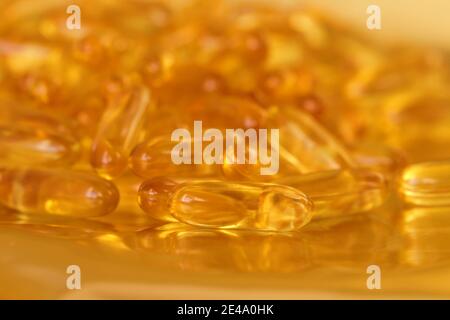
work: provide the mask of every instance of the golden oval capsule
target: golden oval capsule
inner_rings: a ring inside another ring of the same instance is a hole
[[[119,194],[116,187],[111,183],[94,175],[86,173],[63,170],[0,167],[0,204],[18,211],[31,214],[50,214],[70,216],[89,217],[100,216],[105,215],[115,210],[118,204],[119,198]]]
[[[170,179],[164,178],[159,178],[151,179],[142,183],[138,191],[138,202],[143,211],[147,212],[154,218],[158,220],[167,221],[178,221],[172,217],[169,213],[169,197],[170,195],[178,184]]]
[[[405,168],[399,182],[399,190],[405,202],[420,206],[445,206],[450,205],[450,161],[446,160],[447,161],[438,161],[413,164]]]
[[[145,86],[138,86],[130,92],[118,94],[105,111],[98,127],[98,131],[93,143],[91,155],[91,164],[101,176],[110,179],[121,175],[126,169],[128,165],[128,158],[132,150],[143,136],[143,128],[144,120],[150,107],[150,92]]]
[[[246,229],[280,231],[293,231],[299,229],[310,221],[312,214],[312,203],[304,194],[292,188],[269,183],[231,182],[215,180],[192,180],[181,184],[165,178],[156,178],[143,183],[139,191],[139,203],[142,209],[157,219],[168,221],[177,220],[194,226],[230,229]]]
[[[2,106],[0,112],[0,162],[5,163],[13,163],[16,165],[38,165],[42,164],[61,165],[67,166],[72,164],[79,158],[80,152],[80,145],[73,131],[63,123],[57,119],[41,113],[14,106]]]
[[[339,141],[311,116],[287,106],[283,109],[275,108],[269,111],[268,128],[280,128],[280,157],[285,159],[302,173],[307,173],[344,168],[354,166],[354,161],[348,151]]]
[[[161,136],[138,145],[133,151],[130,158],[130,164],[131,168],[136,175],[146,178],[152,178],[160,176],[181,177],[194,177],[198,178],[221,174],[221,164],[205,164],[204,162],[200,164],[194,164],[193,156],[193,152],[190,153],[191,164],[175,164],[171,155],[178,142],[172,142],[170,136]],[[182,141],[188,149],[193,150],[194,138],[189,141]]]
[[[0,127],[0,148],[3,152],[0,152],[0,162],[5,163],[11,163],[27,165],[28,164],[41,164],[64,165],[68,165],[72,164],[78,155],[78,150],[79,146],[72,141],[68,140],[67,137],[62,137],[50,134],[42,133],[42,136],[25,128],[13,127]]]
[[[324,218],[347,215],[368,211],[381,205],[387,197],[388,191],[388,187],[384,176],[380,173],[368,171],[363,170],[333,170],[296,176],[277,180],[277,183],[287,185],[297,189],[304,193],[313,201],[315,208],[314,219]]]
[[[252,153],[260,155],[255,164],[238,165],[226,162],[222,168],[226,176],[235,179],[240,177],[252,180],[273,180],[294,175],[354,167],[356,163],[349,152],[344,146],[310,115],[288,107],[281,109],[275,107],[268,110],[266,122],[260,127],[266,127],[270,135],[267,139],[267,143],[262,145],[266,150],[261,150],[261,145],[255,146],[245,145],[247,158]],[[274,174],[263,176],[261,172],[262,164],[259,160],[261,159],[261,152],[264,152],[266,158],[279,161],[278,169]]]
[[[243,229],[249,229],[279,231],[293,231],[299,229],[309,222],[312,216],[312,202],[302,193],[292,188],[274,184],[215,181],[201,181],[184,183],[175,189],[169,201],[171,214],[180,221],[191,225],[216,228]]]

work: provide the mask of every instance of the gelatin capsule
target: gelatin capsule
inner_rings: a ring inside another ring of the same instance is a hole
[[[443,161],[439,161],[419,163],[411,165],[405,168],[401,176],[399,183],[399,190],[405,202],[408,203],[419,206],[446,206],[450,205],[450,161],[447,160]]]
[[[31,214],[50,214],[79,217],[92,217],[105,215],[115,210],[118,204],[119,198],[119,194],[116,187],[111,183],[94,175],[86,173],[63,170],[0,167],[0,204],[18,211]]]
[[[386,198],[388,193],[388,187],[385,178],[381,173],[373,172],[361,169],[362,170],[333,170],[285,178],[276,180],[276,183],[290,186],[299,190],[307,195],[314,204],[314,219],[348,215],[368,211],[380,206]]]
[[[10,128],[0,127],[0,148],[3,152],[0,152],[0,163],[12,163],[25,165],[28,164],[37,164],[68,165],[74,162],[77,152],[78,147],[74,145],[64,137],[47,135],[41,137],[34,132],[29,132],[28,130],[15,127]]]
[[[149,90],[143,86],[138,86],[130,93],[119,93],[105,111],[99,125],[97,133],[93,143],[91,155],[91,164],[97,171],[102,176],[109,179],[119,176],[125,171],[128,165],[128,158],[132,150],[143,136],[143,129],[144,121],[151,105],[151,99]]]
[[[194,164],[193,151],[190,156],[192,164],[175,164],[172,158],[172,153],[178,142],[172,142],[170,136],[162,136],[138,145],[133,151],[130,158],[130,164],[131,168],[136,175],[146,178],[153,178],[158,176],[181,177],[196,177],[196,178],[212,176],[221,174],[221,168],[220,164]],[[194,139],[181,142],[189,144],[190,150],[194,150]]]
[[[275,146],[270,143],[271,139],[267,139],[267,149],[266,154],[272,154],[275,150],[279,155],[279,169],[275,175],[267,176],[261,176],[260,171],[261,164],[259,162],[253,165],[240,165],[225,163],[223,167],[225,174],[229,177],[234,178],[241,177],[253,180],[271,180],[289,176],[351,167],[355,166],[355,162],[347,149],[311,116],[288,107],[281,109],[274,107],[268,110],[268,114],[265,122],[260,126],[271,130],[275,129],[279,130],[279,139],[274,140],[280,144]],[[261,149],[253,148],[249,147],[246,154],[261,152]]]
[[[150,194],[147,188],[141,189],[139,195],[141,205],[148,213],[152,214],[152,208],[163,202],[161,210],[169,211],[174,218],[184,223],[203,227],[237,229],[249,229],[279,231],[293,231],[299,229],[309,222],[312,216],[312,203],[304,194],[290,187],[265,183],[261,183],[212,181],[195,181],[187,182],[172,187],[173,183],[167,182],[163,185],[168,187],[162,192],[154,192],[152,188]],[[169,190],[169,195],[163,193]],[[169,207],[164,209],[165,204]]]
[[[44,114],[10,106],[1,106],[0,111],[0,163],[13,163],[17,165],[37,165],[41,164],[62,165],[70,165],[78,159],[80,151],[80,146],[73,131],[56,119]]]
[[[364,144],[352,149],[352,156],[356,163],[358,168],[362,168],[383,173],[386,178],[393,178],[406,164],[406,160],[400,152],[377,144]]]
[[[170,222],[174,222],[178,221],[169,212],[169,198],[178,183],[177,183],[167,178],[158,177],[158,178],[151,179],[142,183],[138,191],[138,202],[141,208],[152,217],[158,220]]]
[[[269,112],[269,118],[267,127],[280,129],[280,158],[286,159],[293,167],[298,169],[302,173],[307,173],[344,168],[354,166],[354,161],[346,148],[341,143],[310,115],[298,111],[290,107],[272,108]]]

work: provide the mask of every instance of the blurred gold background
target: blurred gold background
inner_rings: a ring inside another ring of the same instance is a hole
[[[77,298],[124,299],[352,299],[430,298],[447,299],[450,293],[450,210],[436,208],[401,209],[392,204],[368,215],[316,225],[311,223],[298,238],[280,234],[251,234],[220,231],[200,231],[177,225],[163,227],[157,232],[124,233],[119,235],[110,232],[101,223],[73,221],[73,226],[49,226],[43,228],[26,225],[9,226],[0,222],[0,298],[65,299]],[[450,2],[443,0],[422,1],[416,0],[379,1],[351,0],[346,1],[316,0],[308,2],[330,14],[381,42],[400,42],[440,46],[450,49]],[[382,31],[367,31],[365,25],[367,16],[365,12],[368,4],[379,4],[382,10]],[[66,287],[66,267],[73,264],[80,265],[82,272],[82,290],[69,291]],[[366,286],[366,267],[371,264],[380,265],[382,272],[382,290],[368,290]],[[86,234],[80,234],[73,231],[82,224]],[[282,1],[284,5],[292,5],[293,1]]]

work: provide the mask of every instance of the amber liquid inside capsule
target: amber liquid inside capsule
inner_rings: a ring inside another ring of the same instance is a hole
[[[278,180],[277,183],[287,185],[297,189],[306,194],[313,201],[315,208],[314,218],[317,219],[338,216],[345,216],[356,213],[365,212],[380,206],[385,200],[388,194],[388,186],[384,177],[382,174],[361,169],[362,170],[334,170],[291,177]]]
[[[435,162],[419,163],[406,167],[403,172],[399,182],[399,189],[405,201],[406,202],[414,205],[423,206],[446,206],[450,205],[450,161],[437,161]]]
[[[72,164],[79,158],[80,146],[72,130],[63,123],[43,113],[36,112],[32,110],[28,110],[15,106],[2,106],[0,112],[0,162],[5,164],[30,165],[48,164],[62,166],[67,166]]]
[[[114,210],[117,206],[119,199],[119,195],[115,186],[111,183],[94,175],[64,170],[4,168],[3,166],[0,170],[0,204],[18,211],[31,214],[51,214],[68,216],[89,217],[106,215]]]
[[[312,204],[308,198],[300,192],[288,187],[268,183],[232,182],[213,180],[193,180],[179,184],[166,178],[156,178],[144,182],[141,186],[138,199],[141,208],[154,218],[167,221],[177,220],[192,225],[203,227],[234,229],[265,230],[280,231],[291,231],[299,229],[310,221],[312,214]]]
[[[277,231],[293,231],[299,229],[309,222],[312,216],[312,203],[304,194],[289,187],[259,183],[239,183],[216,181],[218,182],[193,182],[185,183],[176,188],[170,198],[170,212],[178,220],[191,225],[219,228],[268,230]]]
[[[110,179],[121,175],[126,170],[130,153],[135,146],[144,135],[143,128],[150,106],[150,94],[148,89],[143,86],[138,86],[129,92],[123,92],[117,93],[110,105],[105,111],[99,125],[97,134],[94,140],[91,155],[91,164],[101,176]]]
[[[188,141],[172,142],[170,136],[162,136],[138,145],[133,151],[130,158],[130,165],[133,172],[140,177],[149,178],[159,177],[158,176],[199,178],[217,175],[221,175],[220,164],[194,164],[194,138]],[[175,164],[172,158],[172,153],[177,145],[184,146],[178,152],[182,158],[184,153],[189,154],[190,164],[183,163]]]
[[[294,175],[352,167],[355,163],[349,151],[330,133],[317,121],[311,116],[301,111],[295,110],[288,106],[283,108],[272,108],[268,110],[266,122],[263,126],[272,129],[279,129],[279,139],[276,139],[276,145],[271,144],[271,137],[267,139],[269,145],[265,154],[269,155],[276,152],[279,157],[279,170],[275,175],[267,176],[261,176],[260,171],[261,167],[261,163],[250,165],[234,165],[226,162],[224,166],[224,171],[226,175],[233,178],[237,177],[241,177],[253,180],[271,180]],[[250,152],[263,152],[260,147],[255,148],[247,148],[247,159]]]

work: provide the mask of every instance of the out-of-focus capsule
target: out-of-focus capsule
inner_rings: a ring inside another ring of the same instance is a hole
[[[450,205],[450,161],[437,161],[433,162],[429,162],[413,164],[405,168],[399,182],[399,190],[405,202],[415,205],[422,206],[446,206]]]
[[[294,167],[299,169],[301,173],[306,173],[350,167],[354,165],[354,162],[347,150],[340,142],[311,116],[289,107],[281,108],[272,108],[269,112],[268,128],[280,128],[280,157],[289,160]]]
[[[352,156],[356,163],[358,168],[362,168],[383,173],[386,178],[391,178],[405,166],[406,160],[400,152],[381,145],[366,144],[357,147],[351,151]]]
[[[117,206],[119,199],[119,194],[115,186],[111,183],[94,175],[85,173],[62,170],[0,167],[0,204],[5,206],[25,213],[36,214],[49,214],[84,217],[89,217],[105,215],[113,211]]]
[[[243,177],[253,180],[271,180],[283,177],[308,173],[352,167],[355,163],[347,149],[311,116],[288,107],[281,109],[274,107],[268,110],[266,121],[260,126],[269,129],[279,129],[279,139],[274,139],[280,145],[275,145],[271,144],[271,139],[267,139],[267,150],[264,150],[268,157],[274,151],[279,152],[279,169],[276,175],[270,176],[261,176],[260,171],[261,164],[259,162],[253,165],[238,165],[227,163],[224,166],[224,171],[227,176],[234,177]],[[262,153],[263,149],[247,148],[247,155],[257,152]]]
[[[1,106],[0,111],[0,162],[5,163],[13,163],[17,165],[45,164],[58,165],[69,165],[76,161],[79,156],[80,147],[79,143],[71,129],[63,123],[54,118],[44,114],[20,108],[5,106]]]
[[[388,189],[384,176],[380,173],[372,172],[365,170],[333,170],[285,178],[276,180],[277,183],[287,185],[295,188],[306,194],[310,198],[314,204],[314,219],[326,218],[330,217],[348,215],[368,211],[381,205],[387,197]]]
[[[170,136],[160,136],[150,141],[138,145],[132,152],[130,160],[130,165],[134,173],[140,177],[149,178],[153,178],[159,176],[182,177],[196,178],[212,176],[221,174],[221,164],[207,164],[203,161],[199,164],[194,164],[194,153],[190,152],[189,158],[191,159],[190,164],[175,164],[172,155],[178,142],[172,142]],[[185,150],[194,150],[194,138],[189,141],[182,141]]]
[[[251,99],[239,96],[227,96],[219,95],[210,95],[198,98],[188,105],[188,112],[191,122],[195,120],[202,120],[204,129],[210,128],[225,129],[235,129],[240,128],[244,129],[253,128],[261,128],[266,120],[266,112],[260,105]],[[181,106],[185,112],[186,106]]]
[[[128,163],[128,158],[132,150],[143,136],[143,125],[151,105],[151,99],[149,90],[143,86],[137,86],[130,92],[117,94],[117,100],[114,99],[105,111],[99,125],[97,133],[93,143],[91,158],[91,164],[97,171],[102,176],[110,179],[119,176],[126,170]]]
[[[141,188],[139,195],[141,205],[148,213],[152,214],[152,207],[156,207],[159,199],[168,204],[167,213],[183,223],[204,227],[232,229],[249,229],[279,231],[291,231],[298,230],[310,221],[312,214],[312,203],[304,194],[292,188],[275,184],[261,183],[214,181],[197,181],[184,182],[176,187],[171,187],[169,182],[163,185],[168,186],[169,194],[165,196],[164,192],[154,192],[155,189]],[[153,191],[160,199],[153,196]]]

